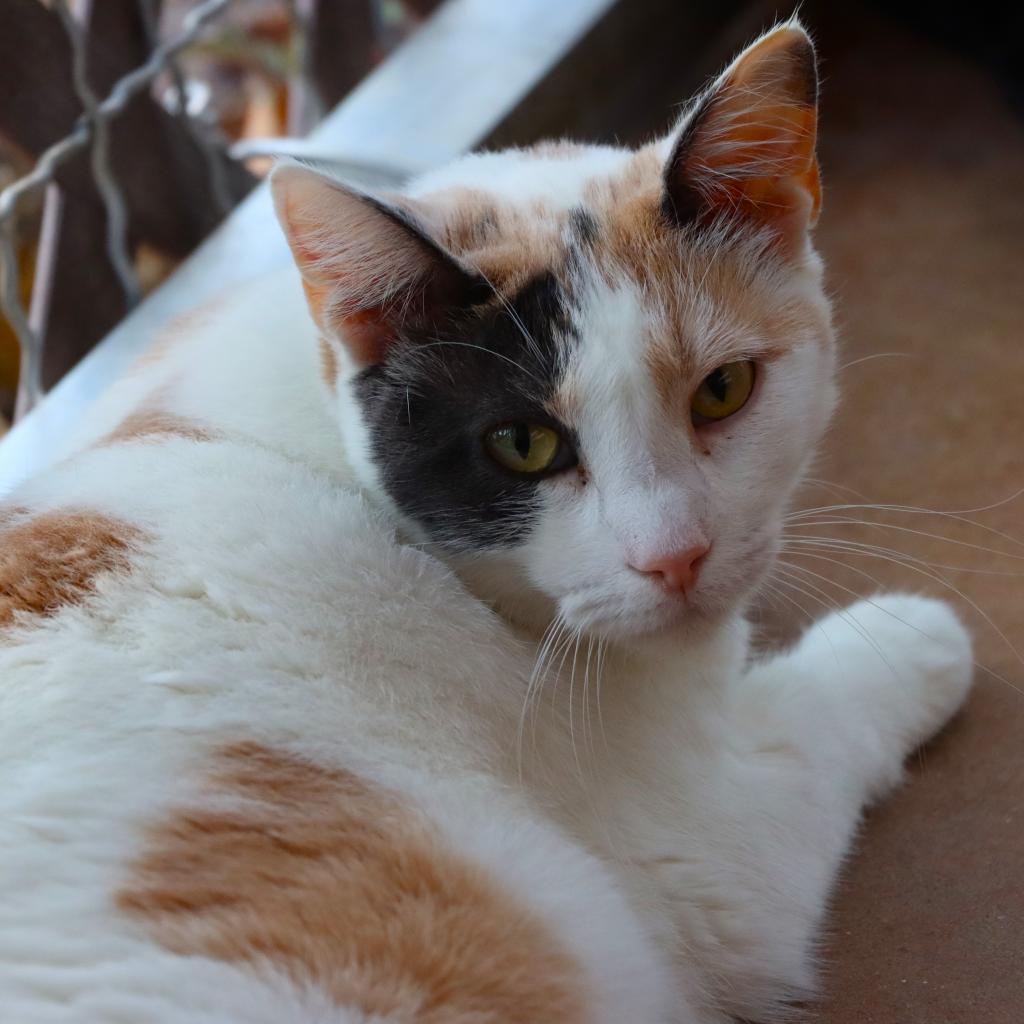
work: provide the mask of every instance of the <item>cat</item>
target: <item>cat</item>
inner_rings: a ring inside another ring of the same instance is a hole
[[[819,210],[816,60],[807,31],[791,19],[753,43],[689,106],[668,136],[637,150],[563,143],[468,156],[390,196],[367,195],[298,163],[276,169],[271,189],[298,268],[225,295],[177,322],[97,406],[62,462],[10,495],[0,514],[0,1016],[4,1022],[341,1022],[345,1024],[707,1024],[772,1018],[815,991],[815,937],[863,808],[899,784],[904,757],[947,722],[971,686],[971,640],[947,604],[915,595],[884,594],[818,621],[789,651],[756,658],[744,612],[771,570],[785,513],[835,405],[835,339],[811,231]]]

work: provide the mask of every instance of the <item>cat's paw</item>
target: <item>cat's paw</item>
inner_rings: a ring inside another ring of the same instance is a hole
[[[893,716],[889,724],[903,731],[909,744],[919,745],[940,729],[963,703],[969,691],[974,673],[971,637],[949,604],[943,601],[917,595],[894,593],[865,598],[824,621],[828,633],[842,632],[859,651],[860,671],[865,673],[864,683],[876,694],[882,713]]]

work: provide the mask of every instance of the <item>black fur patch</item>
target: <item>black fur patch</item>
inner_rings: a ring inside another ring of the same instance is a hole
[[[702,99],[678,139],[667,163],[664,174],[664,191],[662,199],[662,216],[673,226],[683,228],[697,221],[705,205],[701,194],[689,179],[687,165],[697,134],[704,118],[709,114],[714,98],[712,94]]]
[[[593,215],[583,207],[576,207],[570,211],[568,222],[567,252],[566,265],[571,277],[579,277],[586,262],[586,257],[593,252],[599,232],[599,227]]]
[[[583,207],[575,207],[569,213],[569,225],[571,237],[580,248],[592,248],[598,235],[598,225],[593,215]]]
[[[384,363],[364,370],[356,380],[356,391],[369,429],[373,455],[385,488],[402,511],[423,526],[432,538],[454,549],[478,549],[512,545],[525,538],[536,518],[538,481],[502,468],[485,452],[483,437],[494,425],[523,420],[544,424],[558,430],[570,445],[575,442],[564,426],[554,421],[543,405],[554,393],[560,372],[562,348],[570,330],[561,289],[552,273],[534,279],[509,301],[510,310],[493,302],[434,330],[404,334],[393,344]]]

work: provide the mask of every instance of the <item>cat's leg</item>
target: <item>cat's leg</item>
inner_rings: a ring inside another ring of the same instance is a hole
[[[739,743],[723,766],[740,815],[734,816],[734,827],[747,830],[740,844],[727,840],[725,854],[747,901],[733,900],[745,952],[734,959],[734,1010],[756,1018],[759,1007],[814,986],[813,949],[835,875],[850,848],[864,805],[879,798],[899,782],[905,757],[942,727],[961,705],[970,687],[973,661],[969,636],[947,603],[921,597],[893,593],[861,601],[812,625],[793,649],[753,666],[738,684],[730,716]]]
[[[637,902],[655,909],[659,936],[683,970],[696,971],[707,1020],[717,1013],[752,1021],[768,1019],[783,1004],[812,995],[816,984],[815,945],[839,868],[850,851],[864,806],[883,795],[899,781],[905,756],[939,729],[962,703],[970,684],[972,660],[969,637],[947,604],[915,596],[889,595],[860,602],[813,625],[792,649],[759,662],[694,699],[685,680],[668,679],[668,688],[639,691],[649,704],[634,699],[609,728],[627,765],[604,775],[600,794],[616,861],[627,866],[627,884],[638,884]]]
[[[742,680],[739,707],[749,733],[772,742],[791,743],[820,768],[828,768],[836,784],[848,789],[862,803],[879,798],[900,781],[905,756],[939,730],[963,703],[971,683],[973,661],[970,636],[946,602],[908,594],[883,594],[858,602],[813,624],[793,649],[754,665]]]

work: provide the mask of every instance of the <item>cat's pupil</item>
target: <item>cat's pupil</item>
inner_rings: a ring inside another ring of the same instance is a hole
[[[520,457],[525,460],[530,452],[531,444],[531,432],[529,426],[525,423],[518,423],[515,425],[514,444],[515,448]]]
[[[715,399],[719,402],[724,402],[727,396],[729,381],[728,375],[723,368],[718,368],[706,377],[705,383]]]

